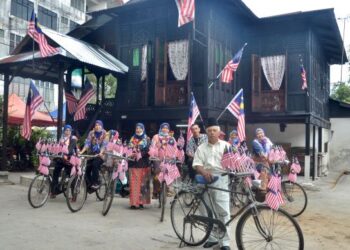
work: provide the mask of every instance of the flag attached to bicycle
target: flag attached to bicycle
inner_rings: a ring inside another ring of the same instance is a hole
[[[226,65],[222,71],[221,76],[221,81],[224,83],[230,83],[233,79],[233,73],[236,72],[242,57],[244,49],[247,44],[247,42],[233,57]]]
[[[245,123],[244,104],[243,89],[240,89],[239,91],[232,100],[227,107],[227,108],[238,120],[238,124],[237,128],[238,136],[241,142],[245,141],[246,136],[245,133]]]
[[[74,117],[74,121],[85,119],[86,111],[86,106],[90,99],[94,96],[95,92],[92,85],[91,84],[88,79],[86,79],[84,89],[81,95],[81,97],[78,103]]]
[[[195,16],[195,0],[175,0],[175,2],[177,6],[179,15],[178,20],[178,27],[182,27],[181,26],[194,20]]]
[[[41,56],[44,57],[50,56],[55,54],[58,53],[58,49],[51,46],[48,43],[44,33],[43,32],[37,19],[36,15],[33,10],[31,17],[31,18],[28,23],[28,27],[27,34],[32,37],[34,41],[38,43],[40,51]]]
[[[31,136],[31,122],[36,111],[44,101],[42,97],[43,96],[40,96],[39,92],[35,86],[34,82],[32,80],[30,83],[30,87],[28,93],[28,97],[27,97],[25,113],[23,121],[23,126],[21,132],[22,137],[23,137],[27,140],[29,140]]]
[[[194,97],[193,93],[191,93],[191,101],[190,105],[188,121],[187,136],[187,142],[191,139],[192,135],[191,127],[195,122],[198,117],[199,115],[200,117],[200,112],[197,104]]]

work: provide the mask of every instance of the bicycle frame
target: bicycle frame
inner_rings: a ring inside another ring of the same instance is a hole
[[[225,227],[230,225],[232,221],[236,219],[238,217],[245,211],[252,208],[256,208],[257,202],[253,199],[253,195],[252,191],[250,187],[248,189],[248,194],[227,189],[218,188],[216,187],[210,186],[206,183],[205,186],[202,192],[198,195],[203,198],[204,203],[206,203],[205,199],[204,198],[205,193],[207,193],[209,199],[210,205],[209,207],[212,211],[214,216],[214,220],[209,218],[208,219],[208,220],[212,220],[213,223],[218,225],[223,224]],[[219,220],[218,219],[216,212],[213,205],[213,201],[208,191],[209,189],[216,190],[229,193],[232,194],[238,194],[243,195],[248,197],[248,203],[241,208],[239,210],[235,215],[231,215],[231,217],[229,221],[224,224]],[[269,238],[265,232],[264,231],[257,216],[257,209],[254,209],[254,220],[258,230],[265,239],[268,240]]]

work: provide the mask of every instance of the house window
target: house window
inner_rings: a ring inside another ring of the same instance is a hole
[[[10,33],[10,42],[9,51],[11,54],[14,49],[19,43],[23,38],[22,36],[17,35],[13,33]]]
[[[139,67],[140,63],[140,49],[138,48],[134,48],[132,51],[133,56],[132,65],[134,67]]]
[[[45,26],[54,30],[57,30],[57,14],[41,6],[39,6],[38,11],[38,17],[39,23]]]
[[[69,22],[68,18],[62,16],[61,19],[61,23],[68,26],[68,22]]]
[[[253,54],[252,57],[252,112],[281,112],[285,111],[285,87],[286,75],[284,75],[281,86],[279,90],[272,90],[267,81],[261,66],[261,57]]]
[[[34,4],[28,0],[12,0],[11,3],[11,15],[13,15],[20,18],[25,20],[29,20],[34,7]]]
[[[84,0],[71,0],[71,6],[81,11],[84,11]]]
[[[4,39],[4,30],[2,29],[0,29],[0,39]]]

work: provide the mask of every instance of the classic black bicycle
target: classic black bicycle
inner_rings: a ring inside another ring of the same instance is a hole
[[[31,182],[28,191],[28,196],[27,194],[29,204],[34,208],[39,208],[46,204],[46,203],[51,192],[52,180],[52,176],[50,171],[48,175],[41,174],[43,173],[38,173]],[[68,181],[69,175],[67,175],[64,168],[63,168],[61,172],[60,179],[59,177],[58,187],[65,196],[66,194],[66,188],[68,184]],[[51,155],[50,158],[60,158],[63,156],[55,155]]]
[[[97,200],[101,201],[104,199],[106,191],[106,182],[104,174],[102,171],[99,171],[99,181],[100,185],[97,190],[88,190],[85,175],[87,160],[96,156],[88,155],[80,155],[81,160],[82,158],[81,171],[82,175],[76,174],[70,177],[67,188],[66,197],[67,206],[71,212],[77,212],[82,209],[85,203],[87,197],[87,193],[96,193]]]
[[[229,189],[223,189],[211,186],[208,182],[201,185],[186,185],[176,196],[171,206],[171,220],[173,228],[181,243],[191,246],[198,246],[204,243],[212,235],[218,238],[223,238],[226,233],[226,226],[230,225],[234,219],[240,216],[237,225],[235,234],[236,242],[238,249],[304,249],[304,243],[303,234],[297,222],[284,209],[272,210],[265,205],[259,204],[254,200],[254,196],[251,188],[247,185],[247,192],[233,191]],[[218,220],[216,212],[212,208],[213,201],[208,190],[211,189],[218,190],[223,192],[236,193],[247,196],[248,201],[238,212],[231,216],[231,219],[225,224]],[[228,175],[233,178],[230,180],[241,179],[251,176],[251,173],[224,173],[223,176]],[[253,181],[253,186],[258,186],[258,182]],[[208,200],[203,199],[207,196]]]

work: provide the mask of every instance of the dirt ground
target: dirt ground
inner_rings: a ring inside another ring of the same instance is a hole
[[[27,187],[17,185],[0,185],[0,250],[35,249],[35,250],[48,249],[66,250],[75,249],[177,249],[179,242],[172,229],[169,214],[169,209],[167,209],[165,222],[159,223],[159,210],[156,202],[142,210],[128,210],[128,199],[116,198],[109,213],[106,217],[101,216],[102,202],[96,202],[95,195],[90,195],[83,209],[77,213],[71,213],[68,209],[63,196],[50,200],[43,208],[37,209],[31,208],[27,200]],[[304,214],[297,219],[303,231],[305,240],[305,249],[327,250],[332,249],[350,249],[350,175],[341,178],[334,188],[334,183],[340,171],[331,174],[314,182],[314,187],[308,190],[309,204]],[[237,223],[233,223],[231,235],[234,235],[234,229]],[[186,247],[182,249],[202,249],[202,247],[192,248]],[[235,250],[235,242],[232,240],[231,247]]]

